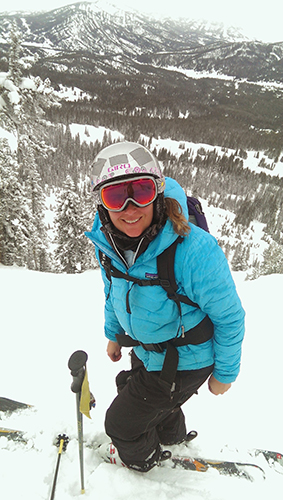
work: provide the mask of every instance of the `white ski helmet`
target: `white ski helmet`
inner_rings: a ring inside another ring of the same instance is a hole
[[[165,188],[165,179],[161,171],[159,163],[153,154],[146,148],[140,144],[131,142],[119,142],[111,145],[100,151],[96,157],[92,165],[91,184],[91,189],[96,200],[99,204],[99,190],[101,186],[110,181],[126,178],[142,175],[151,176],[155,178],[159,194],[163,192]]]

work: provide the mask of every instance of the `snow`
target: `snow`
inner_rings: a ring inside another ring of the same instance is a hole
[[[7,140],[12,151],[15,151],[17,148],[17,139],[15,135],[13,133],[6,130],[1,127],[0,128],[0,138],[3,139],[7,139]],[[0,110],[1,108],[2,101],[3,102],[5,106],[5,104],[4,100],[0,97]]]
[[[151,143],[151,147],[157,149],[157,151],[164,148],[173,154],[178,158],[187,150],[191,150],[193,156],[197,155],[199,150],[202,149],[206,152],[215,151],[219,156],[223,156],[225,154],[228,156],[235,154],[235,149],[224,148],[203,143],[195,143],[188,141],[179,141],[168,138],[154,138],[153,136]],[[263,151],[258,152],[256,151],[250,150],[246,152],[247,154],[247,158],[241,158],[243,161],[243,168],[246,168],[259,174],[262,172],[270,176],[277,176],[281,178],[283,175],[283,164],[281,161],[275,162],[269,158]],[[105,132],[111,135],[113,141],[123,140],[124,136],[118,131],[109,129],[101,126],[97,127],[91,125],[87,125],[72,123],[70,126],[71,133],[74,138],[78,134],[79,134],[81,142],[85,141],[88,144],[97,140],[101,142]],[[264,159],[266,164],[271,166],[269,168],[264,168],[259,166],[259,161]],[[140,138],[145,141],[149,141],[149,137],[141,134]],[[86,128],[88,135],[85,134]],[[258,158],[256,158],[257,152],[258,154]]]
[[[91,420],[84,418],[84,434],[87,444],[106,440],[103,425],[105,412],[116,393],[114,379],[119,370],[128,369],[129,361],[126,348],[122,360],[117,364],[111,362],[106,354],[106,340],[103,334],[103,288],[99,270],[73,275],[40,273],[22,268],[0,266],[2,353],[0,366],[1,396],[33,404],[33,408],[17,412],[8,417],[0,413],[1,426],[24,430],[28,445],[18,444],[0,437],[0,497],[7,499],[40,500],[49,498],[57,459],[57,448],[52,445],[58,434],[66,433],[71,440],[61,459],[55,498],[66,500],[81,499],[75,401],[75,396],[70,389],[72,379],[67,364],[70,355],[77,349],[85,350],[89,357],[87,364],[91,389],[97,401]],[[183,406],[188,428],[198,430],[200,436],[189,446],[192,454],[209,458],[246,461],[251,460],[246,450],[255,447],[265,448],[283,452],[281,387],[283,338],[281,334],[281,293],[283,282],[283,275],[266,276],[253,281],[244,281],[244,273],[234,273],[234,279],[246,312],[246,335],[244,343],[241,373],[229,392],[222,396],[215,397],[208,391],[206,383],[195,396]],[[204,474],[162,467],[143,474],[104,463],[95,449],[84,447],[85,499],[118,500],[134,499],[161,500],[228,500],[277,498],[283,486],[283,475],[267,467],[266,481],[257,476],[254,482],[222,476],[212,470]]]
[[[102,126],[95,127],[95,126],[72,123],[70,126],[70,130],[73,137],[79,134],[81,142],[85,141],[88,144],[93,143],[97,140],[100,142],[102,142],[104,134],[106,133],[111,135],[113,141],[122,140],[125,138],[120,132],[109,129]],[[87,130],[87,136],[86,132]]]
[[[33,79],[29,78],[22,78],[21,82],[18,88],[25,89],[36,91],[36,87],[35,82]]]
[[[230,81],[234,83],[236,89],[240,84],[255,85],[270,90],[283,89],[283,84],[280,82],[266,81],[262,80],[256,81],[251,81],[246,78],[238,78],[234,76],[226,75],[214,70],[206,71],[199,71],[192,69],[188,69],[181,67],[168,65],[163,68],[169,71],[182,73],[188,78],[197,79],[216,79],[221,80]],[[165,52],[158,52],[157,55],[163,55],[170,54],[170,52],[163,51]],[[273,52],[270,54],[279,60],[281,60],[279,56]]]
[[[79,88],[77,87],[72,87],[72,88],[64,86],[61,84],[59,84],[59,91],[54,91],[55,95],[57,95],[59,98],[64,99],[67,101],[72,101],[72,102],[85,99],[89,100],[93,99],[92,98],[90,94],[85,92]]]

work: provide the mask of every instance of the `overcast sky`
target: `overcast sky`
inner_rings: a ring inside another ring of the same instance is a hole
[[[128,4],[132,8],[144,13],[151,13],[155,15],[165,15],[172,18],[204,19],[212,22],[216,21],[223,22],[227,25],[241,28],[244,34],[251,38],[255,38],[267,42],[276,42],[283,41],[283,0],[169,0],[107,0],[112,3],[124,9]],[[35,0],[9,0],[4,7],[0,7],[0,11],[27,10],[35,11],[42,10],[49,10],[73,3],[71,0],[42,0],[39,2]],[[102,6],[106,4],[105,0],[100,2]]]

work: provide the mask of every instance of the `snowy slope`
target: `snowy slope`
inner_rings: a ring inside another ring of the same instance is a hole
[[[0,497],[6,500],[39,500],[49,498],[58,450],[51,444],[59,433],[67,433],[71,440],[61,462],[55,499],[63,500],[80,499],[80,486],[75,406],[75,397],[70,390],[71,378],[67,365],[69,356],[78,348],[87,351],[89,356],[88,367],[90,385],[98,403],[92,414],[92,420],[84,419],[84,434],[88,442],[103,438],[103,423],[105,411],[115,395],[114,379],[117,372],[128,367],[128,357],[125,349],[123,359],[117,364],[110,361],[105,353],[106,343],[103,334],[103,290],[99,271],[90,271],[80,275],[56,275],[0,266],[1,294],[1,322],[2,342],[0,372],[0,396],[17,399],[34,405],[33,410],[25,410],[8,418],[0,414],[2,426],[24,429],[29,440],[27,446],[16,444],[0,437]],[[204,385],[197,395],[184,405],[188,428],[198,430],[199,436],[191,445],[192,453],[212,458],[248,460],[246,449],[256,447],[267,448],[283,452],[281,371],[283,345],[281,311],[283,277],[278,275],[267,276],[251,282],[243,281],[243,274],[236,274],[235,278],[240,296],[247,313],[247,329],[243,352],[242,371],[237,381],[225,396],[214,397]],[[204,474],[157,467],[145,475],[103,463],[94,450],[85,448],[85,498],[92,500],[145,500],[173,500],[235,500],[253,498],[258,500],[275,499],[283,487],[283,476],[270,469],[264,482],[259,477],[252,483],[242,479],[224,477],[213,471]]]
[[[207,152],[214,151],[220,156],[224,156],[225,153],[228,156],[235,154],[235,150],[218,146],[214,146],[202,143],[195,143],[187,141],[179,141],[168,138],[163,139],[159,138],[157,139],[152,137],[151,147],[156,149],[158,151],[163,148],[166,149],[178,158],[186,150],[190,150],[192,153],[192,157],[196,157],[198,152],[201,148]],[[247,158],[242,158],[243,162],[243,167],[257,173],[265,173],[266,175],[283,177],[283,166],[281,161],[279,159],[276,163],[272,160],[262,151],[259,152],[250,150],[247,153]],[[118,131],[114,131],[101,126],[97,127],[96,126],[71,123],[70,128],[73,137],[79,134],[81,142],[85,141],[87,143],[94,142],[97,140],[102,141],[104,133],[106,132],[111,135],[113,141],[122,140],[124,139],[123,135]],[[270,166],[270,168],[264,168],[259,166],[260,160],[264,160],[265,164]],[[149,141],[149,137],[141,134],[140,138],[146,141]],[[87,136],[85,132],[87,129]],[[258,153],[258,158],[256,157]]]

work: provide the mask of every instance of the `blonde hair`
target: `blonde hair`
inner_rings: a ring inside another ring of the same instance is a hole
[[[167,197],[165,198],[166,214],[171,221],[172,222],[174,231],[180,236],[185,236],[189,234],[190,228],[188,224],[188,221],[184,215],[180,203],[176,199]]]

